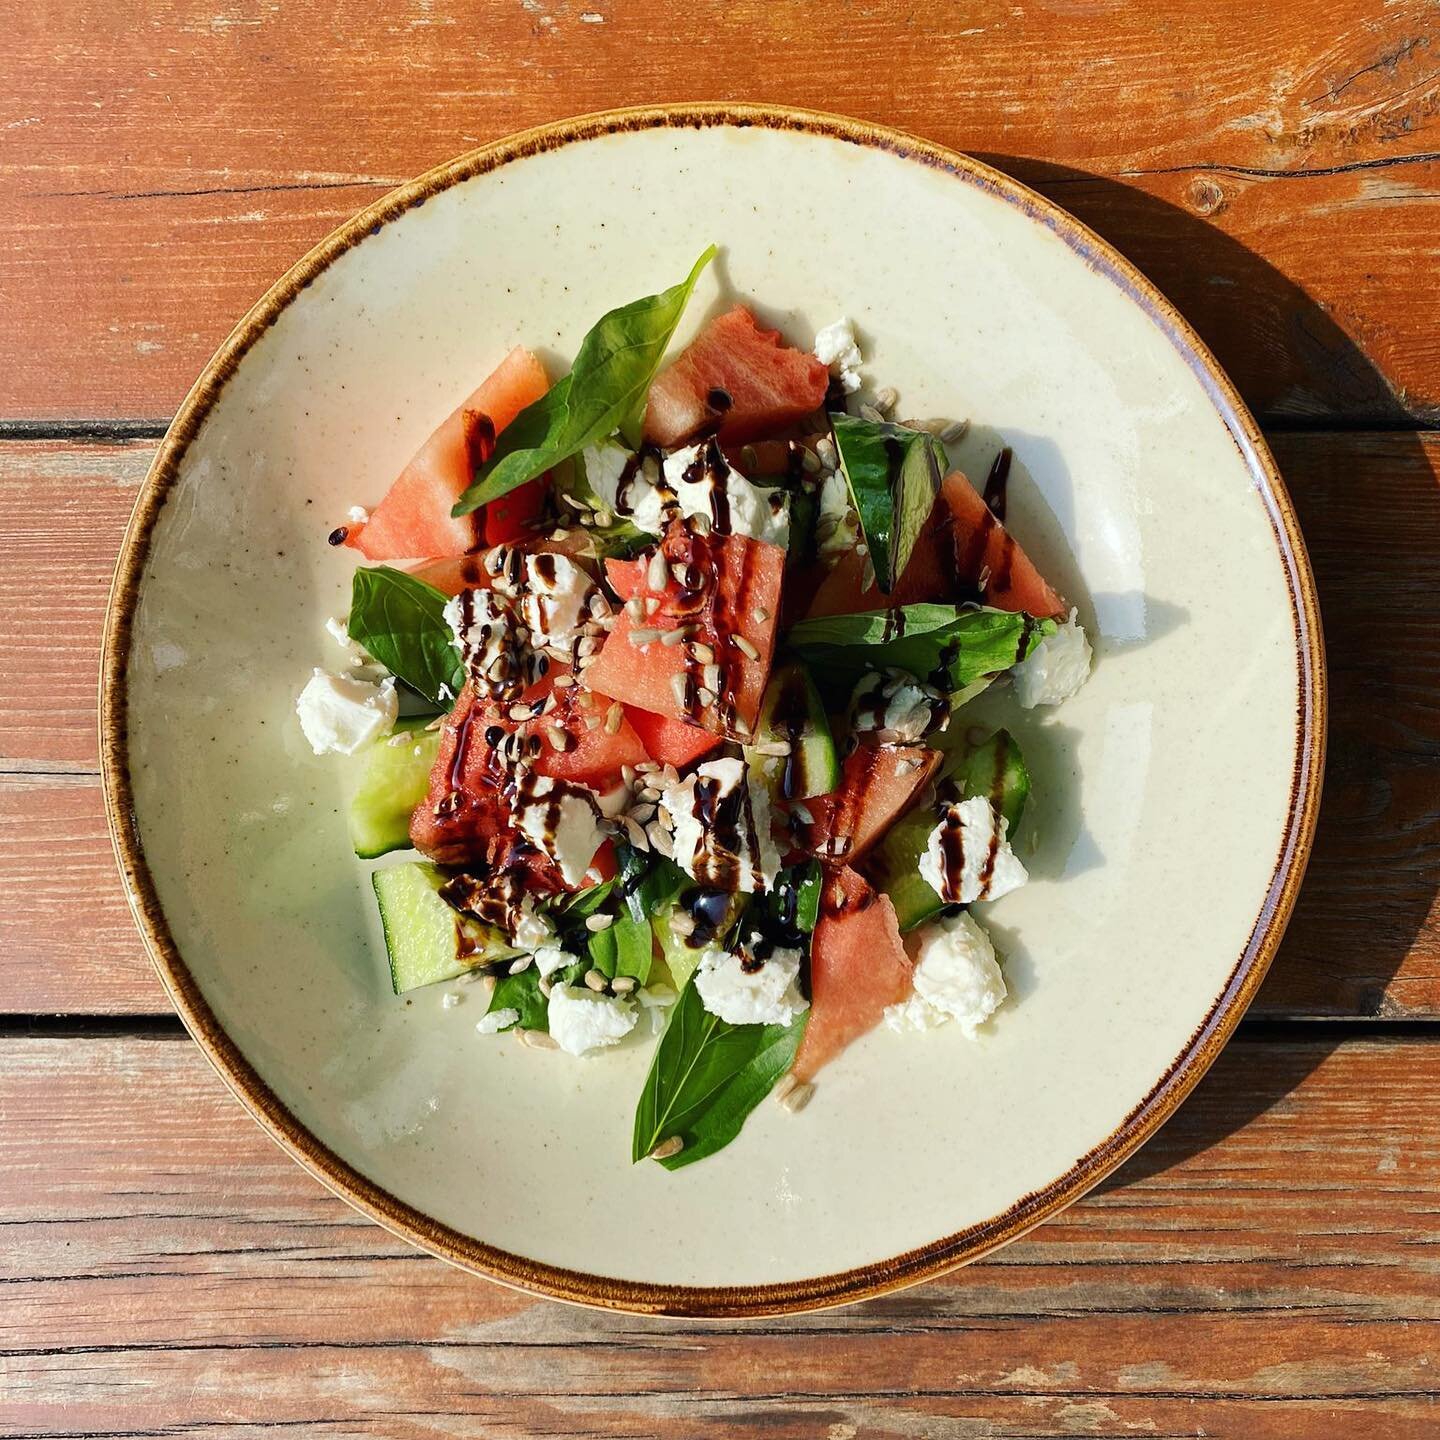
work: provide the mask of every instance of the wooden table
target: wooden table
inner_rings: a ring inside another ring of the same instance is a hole
[[[303,1435],[957,1437],[984,1436],[1418,1436],[1440,1434],[1440,915],[1440,487],[1440,12],[1425,0],[1152,1],[730,0],[415,0],[383,6],[346,0],[78,0],[10,8],[0,69],[0,677],[0,1418],[0,1436],[250,1436],[269,1426]],[[242,1115],[170,1013],[125,910],[101,816],[94,717],[98,629],[121,530],[166,418],[232,322],[280,270],[346,215],[420,169],[514,128],[603,106],[678,98],[760,98],[831,108],[901,125],[994,162],[1072,209],[1141,265],[1195,323],[1261,418],[1295,498],[1318,574],[1333,676],[1332,744],[1318,846],[1290,933],[1250,1020],[1176,1120],[1109,1184],[1031,1237],[949,1280],[835,1313],[750,1324],[694,1324],[590,1314],[513,1294],[409,1250],[323,1191]]]

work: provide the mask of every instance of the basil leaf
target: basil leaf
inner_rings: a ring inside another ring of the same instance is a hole
[[[713,244],[698,258],[685,282],[609,312],[584,336],[569,375],[521,413],[501,432],[493,455],[453,507],[452,516],[460,517],[499,497],[618,430],[633,444],[638,442],[649,388],[701,272],[717,252]]]
[[[932,510],[948,460],[942,445],[934,435],[887,422],[874,422],[834,412],[830,417],[839,458],[872,560],[879,588],[888,593],[904,572],[916,542]]]
[[[452,632],[442,613],[448,599],[441,591],[404,572],[383,566],[356,569],[352,583],[352,596],[347,628],[352,639],[408,686],[442,709],[447,709],[464,684],[464,671]]]
[[[617,884],[617,877],[612,877],[598,884],[578,892],[561,902],[560,910],[567,922],[572,919],[583,919],[594,913],[609,899]]]
[[[671,907],[678,896],[691,882],[690,877],[673,862],[658,855],[643,855],[632,847],[626,846],[619,851],[619,877],[622,894],[630,914],[635,920],[647,923],[651,917]]]
[[[672,1171],[719,1151],[737,1136],[748,1116],[790,1068],[802,1038],[808,1011],[787,1025],[732,1025],[705,1010],[692,978],[676,1002],[658,1046],[637,1107],[632,1144],[632,1160],[643,1160],[661,1141],[677,1135],[685,1142],[678,1154],[658,1162]]]
[[[924,604],[871,613],[822,617],[797,623],[788,634],[788,646],[806,660],[826,698],[841,699],[863,675],[881,668],[903,669],[948,692],[958,692],[982,678],[1010,669],[1056,628],[1054,621],[1006,611]]]
[[[812,934],[818,919],[823,876],[818,862],[812,860],[780,870],[773,888],[764,896],[761,906],[764,928],[782,944],[792,942],[797,934],[802,938]]]
[[[517,1010],[519,1018],[498,1033],[518,1028],[548,1032],[548,998],[539,988],[541,978],[537,967],[533,964],[517,975],[507,975],[500,977],[491,996],[486,1013],[507,1009]],[[583,960],[551,975],[551,983],[573,985],[581,981],[587,967]]]
[[[637,920],[628,914],[619,916],[610,927],[590,935],[589,948],[590,961],[609,979],[624,976],[633,977],[641,986],[648,982],[652,962],[654,939],[648,920]]]

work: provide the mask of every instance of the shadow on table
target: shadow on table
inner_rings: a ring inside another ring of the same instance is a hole
[[[1412,614],[1438,583],[1435,536],[1440,534],[1440,491],[1417,436],[1403,431],[1409,420],[1383,376],[1320,307],[1282,273],[1208,222],[1164,200],[1110,180],[1045,162],[983,153],[978,157],[1054,199],[1118,248],[1165,292],[1182,297],[1185,315],[1272,430],[1361,425],[1389,431],[1370,453],[1383,457],[1383,504],[1366,531],[1366,472],[1342,472],[1342,459],[1367,456],[1365,443],[1337,438],[1333,456],[1311,441],[1321,463],[1291,464],[1290,488],[1311,555],[1325,621],[1331,694],[1328,772],[1314,853],[1292,922],[1255,1007],[1268,1015],[1373,1016],[1387,1014],[1386,988],[1425,923],[1440,876],[1440,850],[1427,851],[1415,814],[1440,810],[1439,744],[1402,724],[1404,676],[1414,671],[1414,629],[1385,623],[1394,614]],[[1296,1046],[1271,1047],[1263,1064],[1245,1062],[1247,1047],[1230,1052],[1160,1137],[1105,1183],[1111,1189],[1154,1175],[1207,1150],[1299,1086],[1340,1041],[1336,1032],[1316,1024]],[[1417,540],[1411,553],[1389,543],[1396,516]],[[1396,884],[1396,867],[1408,868],[1409,883]],[[1329,518],[1343,505],[1346,524]]]

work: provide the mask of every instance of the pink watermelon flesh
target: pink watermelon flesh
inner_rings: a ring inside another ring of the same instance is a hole
[[[495,371],[440,425],[395,480],[366,523],[347,526],[345,542],[373,561],[460,556],[481,542],[480,513],[452,519],[451,507],[472,481],[477,453],[482,456],[497,435],[519,412],[549,390],[549,379],[543,365],[533,353],[518,347],[507,355]]]
[[[811,1007],[793,1072],[799,1080],[808,1081],[852,1042],[878,1025],[887,1006],[902,1002],[912,989],[912,968],[901,941],[897,919],[892,903],[849,868],[826,874],[820,916],[811,939]]]
[[[829,382],[828,368],[813,355],[781,344],[779,332],[760,329],[749,308],[740,305],[712,320],[671,365],[656,378],[650,389],[644,427],[646,438],[669,449],[701,433],[717,433],[722,442],[735,443],[778,430],[806,417],[822,407]]]

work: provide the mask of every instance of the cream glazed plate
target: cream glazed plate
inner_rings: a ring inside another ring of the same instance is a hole
[[[761,1314],[841,1303],[926,1278],[985,1253],[1076,1198],[1154,1132],[1213,1059],[1255,991],[1289,914],[1312,837],[1323,747],[1325,681],[1312,581],[1289,501],[1251,418],[1207,352],[1151,286],[1080,224],[997,172],[913,138],[846,119],[759,107],[699,106],[624,112],[557,124],[476,151],[379,201],[306,257],[248,315],[196,383],[155,461],[125,543],[107,625],[102,740],[110,818],[138,921],[177,1008],[215,1066],[262,1124],[325,1183],[391,1229],[444,1258],[529,1290],[600,1306],[694,1314]],[[763,1103],[728,1150],[677,1172],[629,1161],[631,1118],[653,1047],[635,1043],[579,1061],[475,1033],[483,999],[443,1009],[439,988],[393,997],[367,871],[346,843],[343,766],[312,756],[293,714],[310,667],[334,662],[322,621],[344,609],[354,559],[323,544],[352,504],[376,501],[422,440],[513,345],[536,347],[561,373],[598,314],[674,282],[712,240],[721,256],[703,277],[676,341],[738,297],[801,346],[837,316],[854,320],[870,374],[899,389],[901,413],[973,418],[959,460],[974,477],[1002,442],[1014,447],[1010,528],[1078,609],[1097,649],[1091,682],[1057,712],[1006,710],[1034,774],[1025,888],[986,907],[1011,997],[974,1041],[954,1025],[917,1036],[874,1031],[826,1071],[803,1114]]]

